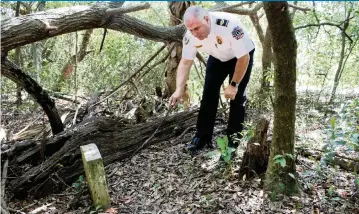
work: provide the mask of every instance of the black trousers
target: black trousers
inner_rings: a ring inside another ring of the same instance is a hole
[[[212,140],[212,138],[215,120],[220,94],[220,88],[227,76],[229,75],[229,79],[231,82],[237,61],[237,57],[227,61],[223,62],[211,56],[209,56],[207,63],[205,81],[203,93],[197,123],[197,128],[196,137],[206,140]],[[239,86],[235,99],[230,101],[230,108],[229,119],[227,129],[227,135],[232,135],[240,132],[243,130],[243,126],[245,111],[245,107],[246,97],[244,93],[250,78],[253,62],[254,49],[249,53],[250,57],[250,61],[245,74]]]

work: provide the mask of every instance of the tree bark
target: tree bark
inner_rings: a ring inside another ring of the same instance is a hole
[[[45,39],[71,32],[96,28],[105,28],[120,31],[138,36],[144,38],[156,41],[168,42],[171,41],[181,41],[185,28],[183,24],[175,27],[162,27],[156,26],[124,14],[124,13],[132,10],[124,8],[120,11],[115,12],[102,4],[96,4],[92,6],[77,6],[65,8],[54,9],[13,18],[8,19],[1,21],[1,51],[3,56],[8,51],[19,46],[28,44]]]
[[[107,4],[99,3],[92,6],[77,6],[65,8],[52,9],[44,12],[35,13],[24,16],[7,19],[1,22],[1,55],[5,55],[8,51],[17,47],[60,35],[77,31],[98,28],[106,28],[131,34],[143,38],[159,42],[181,42],[185,29],[184,23],[173,27],[164,27],[156,26],[124,14],[125,13],[134,11],[134,7],[110,9],[111,4]],[[228,7],[223,7],[211,10],[233,13],[241,15],[247,15],[254,14],[263,7],[263,3],[259,3],[252,9],[248,9]],[[136,10],[143,9],[144,7],[135,6]]]
[[[291,177],[296,173],[295,162],[290,156],[294,157],[295,123],[296,87],[296,65],[297,45],[291,19],[289,13],[287,2],[277,2],[269,3],[264,3],[264,8],[268,22],[269,29],[271,34],[274,60],[275,69],[274,74],[275,93],[274,106],[274,117],[273,140],[271,145],[269,163],[266,174],[265,185],[266,190],[276,193],[292,194],[298,192],[297,180]],[[277,155],[283,155],[286,161],[285,167],[281,167],[273,158]]]
[[[182,56],[182,44],[179,44],[174,47],[166,64],[166,76],[165,85],[166,85],[163,98],[166,98],[170,96],[175,92],[176,88],[176,79],[177,69]],[[186,1],[182,2],[172,2],[172,1],[167,4],[169,4],[169,8],[170,16],[169,26],[174,26],[179,25],[182,23],[182,19],[185,12],[188,7],[191,6],[191,2]],[[189,97],[183,101],[188,103]],[[186,87],[187,89],[188,91],[188,87]]]
[[[46,156],[52,156],[44,162],[31,168],[23,174],[10,182],[10,188],[13,192],[15,197],[20,198],[31,196],[37,197],[46,195],[63,189],[65,184],[70,185],[83,173],[83,168],[79,146],[91,143],[96,143],[104,160],[104,166],[117,161],[130,157],[146,140],[156,129],[162,121],[158,120],[151,122],[138,125],[131,125],[125,124],[118,120],[105,117],[95,117],[84,121],[70,129],[63,132],[47,141]],[[195,124],[197,117],[198,109],[188,112],[184,112],[168,117],[159,128],[157,133],[144,147],[160,142],[165,142],[167,145],[174,141],[178,140],[177,138],[186,128]],[[20,163],[35,163],[31,160],[38,160],[40,147],[39,146],[24,152],[12,162],[10,167],[16,167]],[[61,148],[59,151],[55,148]],[[52,155],[54,151],[58,152]]]
[[[18,108],[22,103],[22,97],[21,93],[22,89],[19,85],[17,85],[16,90],[16,104]],[[21,48],[19,47],[18,46],[15,50],[15,58],[14,60],[15,64],[20,65],[21,52]],[[16,7],[15,16],[18,17],[20,13],[20,1],[18,1]]]
[[[1,74],[15,82],[16,84],[25,89],[25,91],[31,95],[39,104],[43,109],[48,117],[52,130],[52,132],[54,135],[64,130],[64,128],[54,102],[38,83],[25,73],[13,63],[7,59],[2,59],[1,66]]]
[[[245,174],[247,179],[257,175],[263,174],[267,169],[269,154],[269,143],[267,140],[267,134],[269,123],[269,121],[262,117],[258,122],[255,129],[255,135],[248,141],[247,148],[243,156],[242,161],[240,168],[239,175],[239,179],[242,180],[242,178]]]

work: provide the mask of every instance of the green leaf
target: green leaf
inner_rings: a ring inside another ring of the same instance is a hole
[[[72,187],[76,188],[74,189],[79,189],[81,185],[81,183],[76,182],[72,184]]]
[[[228,154],[224,156],[223,155],[223,160],[227,163],[231,160],[231,156],[232,155]]]
[[[277,155],[272,159],[275,160],[280,158],[284,158],[284,156],[283,155]]]
[[[79,175],[79,180],[80,182],[84,181],[84,176],[82,174],[80,177]]]
[[[225,144],[224,139],[220,138],[217,138],[217,144],[220,149],[222,152],[226,150],[226,148]]]
[[[280,158],[276,160],[275,159],[275,163],[281,164],[280,165],[281,167],[285,167],[286,165],[286,160],[284,158]]]

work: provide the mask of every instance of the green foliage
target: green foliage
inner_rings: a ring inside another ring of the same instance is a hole
[[[216,157],[219,159],[221,156],[227,164],[231,164],[232,154],[235,150],[235,148],[229,147],[228,144],[228,140],[227,136],[226,136],[222,138],[218,137],[217,140],[217,145],[219,149],[214,151],[209,152],[204,156],[211,157]]]
[[[273,158],[274,162],[274,163],[279,164],[282,168],[286,167],[286,157],[290,158],[290,159],[294,160],[294,158],[292,154],[289,154],[287,153],[283,155],[277,155]]]
[[[226,163],[229,163],[231,161],[232,153],[233,152],[235,151],[235,148],[229,147],[228,144],[228,139],[226,135],[224,138],[217,138],[217,144],[220,149],[221,155],[223,159]]]
[[[326,152],[323,161],[324,164],[327,161],[332,161],[334,157],[336,147],[344,147],[348,151],[354,150],[355,151],[359,151],[359,127],[357,123],[359,119],[359,99],[355,99],[344,103],[341,105],[337,115],[333,116],[329,119],[329,124],[324,131],[326,135],[324,142],[325,143],[323,148]]]
[[[72,185],[72,186],[75,190],[79,192],[82,188],[85,182],[84,181],[84,177],[82,174]]]

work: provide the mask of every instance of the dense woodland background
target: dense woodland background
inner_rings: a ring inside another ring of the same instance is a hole
[[[196,117],[195,112],[200,103],[204,79],[206,54],[199,53],[190,75],[184,104],[172,112],[168,123],[162,124],[160,118],[167,115],[166,102],[173,91],[175,73],[180,57],[181,38],[169,41],[109,29],[99,28],[67,33],[12,49],[7,53],[7,57],[41,86],[53,99],[66,131],[83,125],[85,121],[101,116],[120,119],[124,125],[99,121],[87,133],[104,132],[100,138],[124,142],[125,146],[117,144],[105,151],[105,163],[112,195],[112,202],[121,214],[148,211],[180,212],[184,210],[195,213],[216,212],[243,212],[252,213],[259,209],[271,213],[288,213],[297,209],[305,213],[321,211],[327,213],[339,210],[349,213],[359,213],[359,178],[357,174],[359,163],[359,2],[290,2],[289,12],[297,43],[296,72],[296,90],[295,153],[298,184],[301,194],[298,198],[263,193],[259,180],[234,179],[242,159],[234,159],[229,174],[227,164],[216,162],[217,166],[210,168],[203,154],[196,158],[182,153],[181,147],[190,139]],[[40,174],[32,182],[44,183],[45,174],[40,166],[51,166],[51,154],[62,160],[68,153],[59,154],[53,151],[56,140],[69,137],[67,133],[53,137],[47,116],[36,100],[30,97],[21,87],[2,74],[1,79],[1,117],[2,137],[2,169],[10,165],[2,190],[2,195],[11,213],[17,210],[29,211],[49,202],[47,209],[66,210],[74,213],[97,211],[91,204],[81,173],[58,175],[69,179],[57,189],[65,193],[50,191],[42,200],[33,202],[30,196],[40,189],[31,187],[32,183],[26,184],[26,176],[34,172]],[[148,9],[125,14],[151,24],[164,27],[180,25],[184,9],[193,4],[198,4],[208,9],[239,13],[238,18],[250,33],[256,47],[253,69],[247,92],[248,99],[246,128],[240,154],[246,150],[246,143],[254,134],[257,121],[264,116],[270,121],[268,136],[270,140],[273,127],[274,79],[274,65],[270,34],[264,9],[253,10],[261,3],[237,5],[240,2],[150,2]],[[2,25],[13,17],[44,11],[50,15],[52,9],[90,5],[94,2],[1,2],[1,17]],[[139,155],[131,156],[139,149],[135,145],[146,140],[158,124],[178,129],[178,135],[160,129],[161,136],[156,138],[155,142],[171,142],[171,146],[161,143],[149,147]],[[219,107],[216,137],[222,137],[228,112],[228,102],[222,97]],[[13,149],[15,144],[30,144],[18,153]],[[116,153],[112,158],[109,151],[128,147],[125,153]],[[78,198],[67,207],[56,202],[60,200],[72,200]],[[144,4],[140,2],[124,2],[123,8]],[[122,132],[109,136],[105,132],[115,127]],[[46,141],[50,146],[45,154],[40,145]],[[29,201],[23,201],[23,191],[30,193]],[[76,138],[67,148],[78,140],[91,142],[85,138]],[[51,176],[55,183],[62,183],[59,178]],[[267,202],[278,197],[283,202]],[[131,157],[116,163],[113,159]],[[169,140],[178,138],[179,134],[183,141]],[[192,195],[188,193],[188,189],[195,189]],[[281,157],[277,157],[279,164],[283,164]],[[63,197],[52,201],[51,197]],[[175,179],[170,173],[180,176]],[[4,188],[9,194],[5,198]],[[173,172],[176,167],[181,173]],[[174,199],[182,202],[173,204]],[[36,153],[32,146],[37,145]],[[228,8],[229,4],[237,7]]]

